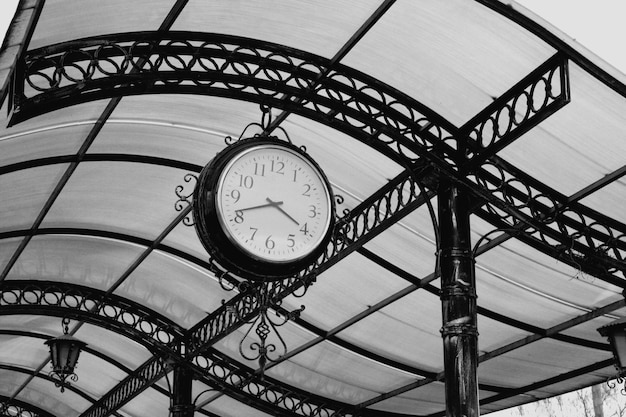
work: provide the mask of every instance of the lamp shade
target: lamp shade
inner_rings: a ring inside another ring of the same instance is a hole
[[[625,370],[626,366],[626,318],[621,318],[605,326],[599,328],[598,331],[601,335],[608,338],[612,348],[616,362],[616,366],[620,372]]]
[[[45,344],[49,346],[50,352],[50,357],[52,364],[52,373],[56,375],[61,382],[61,386],[65,385],[67,377],[74,375],[73,381],[75,379],[74,370],[78,360],[81,351],[87,344],[69,335],[65,334],[61,336],[47,340]]]

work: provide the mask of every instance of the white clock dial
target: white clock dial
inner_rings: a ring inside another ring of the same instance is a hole
[[[216,208],[220,225],[232,243],[255,258],[276,263],[286,263],[299,260],[308,255],[318,247],[326,235],[331,221],[331,194],[322,175],[312,163],[298,153],[286,147],[272,144],[265,144],[249,148],[234,157],[224,168],[219,177],[215,194]]]

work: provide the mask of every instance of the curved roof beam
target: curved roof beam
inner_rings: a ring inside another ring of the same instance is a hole
[[[80,285],[47,281],[17,281],[5,280],[0,288],[0,315],[17,314],[34,314],[74,318],[110,329],[168,357],[187,362],[176,350],[177,344],[186,339],[181,328],[155,312],[124,298]],[[257,408],[275,415],[295,416],[300,414],[289,412],[289,407],[301,407],[305,402],[310,409],[333,407],[340,409],[350,405],[326,399],[280,383],[266,376],[261,382],[256,373],[213,349],[208,349],[195,355],[195,360],[187,364],[194,368],[200,380],[232,397],[251,403]],[[154,357],[131,373],[119,385],[129,382],[135,386],[138,380],[145,384],[143,390],[164,376],[169,364],[163,364],[158,357]],[[95,404],[83,414],[98,413],[108,410],[101,405],[106,403],[106,395],[103,400],[89,400]],[[283,405],[275,404],[272,395],[279,395]],[[259,385],[266,385],[266,390],[258,392]],[[131,396],[126,396],[124,400],[131,400]],[[152,377],[146,378],[145,371]],[[41,375],[42,378],[52,378]],[[107,411],[114,412],[114,408]]]
[[[50,281],[22,280],[5,280],[0,287],[0,315],[17,314],[38,314],[52,316],[74,318],[111,329],[152,350],[161,350],[183,335],[184,329],[160,314],[137,303],[119,296],[81,285]]]
[[[0,368],[7,371],[25,374],[48,381],[54,383],[58,382],[53,378],[44,373],[34,371],[31,369],[18,366],[15,365],[3,364],[0,363]],[[86,393],[72,385],[68,385],[64,389],[71,391],[86,400],[93,404],[97,401]],[[10,405],[12,401],[17,401],[9,398],[5,403]],[[119,413],[115,412],[114,415],[118,417],[122,417]],[[3,411],[2,402],[0,402],[0,411]],[[50,414],[44,411],[44,413],[50,415]]]
[[[317,56],[278,45],[230,36],[187,32],[142,32],[111,35],[60,44],[29,52],[24,59],[25,74],[18,74],[14,120],[65,106],[99,98],[148,93],[181,93],[214,95],[255,102],[283,109],[323,123],[358,139],[406,167],[410,167],[420,158],[424,158],[446,175],[463,184],[487,204],[478,212],[498,229],[511,229],[527,243],[551,256],[581,267],[586,272],[621,287],[626,287],[626,282],[615,274],[626,270],[626,224],[607,224],[606,218],[558,194],[537,181],[521,175],[509,165],[488,159],[499,148],[519,136],[568,100],[567,70],[565,62],[557,54],[502,97],[496,107],[488,107],[459,130],[425,106],[376,80],[352,69]],[[494,125],[494,131],[500,132],[488,146],[482,146],[483,125],[495,123],[520,101],[517,97],[526,97],[528,108],[522,121],[509,120],[506,130]],[[533,90],[538,83],[545,85],[546,98],[535,112]],[[70,78],[64,69],[68,64],[75,72]],[[465,166],[473,173],[468,177],[465,173]],[[561,92],[557,97],[551,93],[553,89]],[[75,75],[77,68],[83,75]],[[474,144],[468,149],[464,143]]]
[[[0,395],[0,415],[9,417],[13,416],[28,417],[56,417],[55,415],[32,404],[2,395]]]
[[[421,288],[434,294],[438,295],[438,289],[428,284],[437,277],[434,273],[420,280],[407,272],[387,263],[375,254],[365,248],[358,248],[357,252],[398,276],[413,284],[413,287],[403,290],[345,323],[330,331],[324,331],[308,324],[301,319],[296,320],[296,322],[321,338],[325,339],[354,351],[358,352],[364,356],[388,365],[420,376],[431,377],[436,376],[425,371],[406,366],[398,362],[385,360],[370,352],[361,349],[342,340],[335,335],[345,328],[383,308],[393,301]],[[129,235],[114,232],[92,229],[52,228],[38,229],[35,235],[77,235],[101,237],[150,247],[151,241]],[[605,345],[601,346],[578,338],[568,338],[546,330],[532,327],[479,306],[479,313],[487,316],[499,322],[540,335],[549,334],[553,337],[563,341],[595,348],[605,349]],[[160,244],[156,249],[181,258],[203,268],[210,268],[209,262],[199,259],[179,250]],[[0,233],[0,239],[23,236],[29,232],[25,230]],[[603,314],[607,314],[618,308],[617,304],[613,309],[597,309]],[[282,310],[282,314],[288,313]]]
[[[500,349],[497,353],[493,352],[481,359],[485,360],[489,357],[496,356],[505,352],[521,346],[543,337],[557,337],[557,332],[589,319],[596,317],[600,314],[604,314],[622,306],[624,302],[620,302],[603,309],[599,309],[599,310],[587,315],[584,318],[573,320],[568,323],[564,323],[563,325],[557,326],[553,329],[546,331],[539,331],[535,329],[536,337],[532,340],[523,340],[518,343],[514,343],[506,349]],[[28,283],[22,283],[22,286],[18,281],[17,285],[31,292],[32,290]],[[18,300],[24,298],[11,291],[8,293],[13,294],[10,299]],[[32,312],[32,298],[29,303],[31,312]],[[6,281],[4,285],[9,285],[12,281]],[[73,285],[63,284],[59,285],[68,285],[68,287],[73,287]],[[426,381],[421,381],[420,384],[428,383]],[[18,310],[16,314],[24,312]],[[481,311],[481,314],[485,314],[485,311]],[[577,341],[569,341],[573,343]],[[407,389],[411,389],[411,387],[407,387]],[[81,288],[77,288],[79,291]],[[440,379],[436,377],[435,379]]]
[[[477,2],[491,9],[519,25],[544,41],[560,52],[567,56],[568,59],[580,66],[586,71],[607,86],[624,97],[626,97],[626,86],[613,76],[586,57],[568,42],[556,36],[544,27],[527,16],[516,10],[506,3],[499,0],[474,0]]]
[[[0,167],[0,175],[36,167],[58,164],[64,164],[95,161],[110,161],[121,162],[142,163],[168,167],[198,173],[204,168],[196,164],[187,163],[182,161],[145,155],[129,154],[123,154],[119,153],[115,154],[90,153],[80,157],[74,154],[55,156],[24,161],[11,164]]]
[[[124,372],[129,374],[133,371],[116,360],[89,346],[87,346],[82,349],[85,352],[97,357]],[[52,338],[48,335],[28,331],[16,330],[0,329],[0,335],[8,335],[28,337],[46,340]],[[24,403],[25,405],[21,411],[24,412],[23,417],[56,417],[43,410],[37,414],[30,415],[26,413],[31,411],[37,413],[38,409],[32,405]],[[4,396],[0,396],[0,413],[6,409],[13,412],[13,409],[7,408],[15,405],[20,406],[20,401]],[[154,383],[151,387],[160,393],[169,397],[169,391]],[[196,411],[209,416],[216,417],[216,414],[201,409]],[[33,376],[33,371],[25,372]],[[9,416],[21,415],[13,413]],[[4,364],[0,364],[1,369]],[[38,376],[46,374],[40,373]],[[120,415],[116,413],[114,415]]]
[[[124,365],[118,361],[89,346],[86,346],[81,350],[95,356],[104,361],[124,372],[128,373],[132,371]],[[4,329],[0,328],[0,335],[5,335],[27,337],[46,340],[53,338],[49,335],[27,331],[8,329]],[[159,388],[157,385],[155,388]]]

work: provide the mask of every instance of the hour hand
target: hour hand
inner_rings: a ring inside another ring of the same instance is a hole
[[[299,222],[285,211],[280,205],[284,202],[280,201],[281,202],[275,202],[270,199],[271,198],[266,198],[266,201],[269,203],[267,204],[275,207],[282,213],[295,223],[297,224],[295,225],[299,225]]]

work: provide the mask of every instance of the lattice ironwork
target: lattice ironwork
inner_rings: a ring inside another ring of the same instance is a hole
[[[12,123],[58,108],[105,97],[149,93],[181,93],[204,94],[237,98],[291,110],[360,134],[385,136],[385,131],[399,132],[408,143],[418,142],[423,153],[445,144],[451,150],[455,144],[450,132],[456,128],[426,107],[360,73],[338,65],[332,69],[326,59],[282,46],[236,37],[201,33],[179,32],[143,32],[119,34],[59,44],[27,52],[17,72]],[[397,138],[387,137],[378,142],[377,146],[390,155],[400,153],[412,159],[416,157],[413,151]]]
[[[568,66],[566,57],[558,54],[548,60],[479,113],[460,128],[458,134],[458,138],[469,137],[465,157],[468,161],[463,163],[463,168],[467,171],[471,171],[473,167],[479,166],[503,148],[538,124],[547,117],[568,103],[570,99]]]
[[[372,239],[385,229],[427,202],[430,198],[421,183],[432,183],[430,169],[422,166],[421,176],[413,172],[405,171],[386,184],[376,193],[344,216],[337,224],[335,236],[327,250],[310,269],[291,279],[267,283],[273,304],[280,304],[281,300],[291,294],[303,295],[319,274]],[[235,396],[239,395],[252,396],[260,400],[265,396],[273,398],[284,398],[275,405],[286,410],[300,410],[301,416],[303,411],[310,410],[313,417],[323,416],[332,409],[336,416],[337,410],[328,405],[328,401],[315,398],[306,393],[272,383],[275,390],[294,392],[288,395],[266,389],[256,389],[264,384],[255,373],[248,373],[221,360],[207,359],[207,349],[259,313],[260,300],[251,288],[230,299],[187,332],[184,341],[186,348],[186,357],[203,373],[209,372],[213,377],[206,382]],[[123,403],[141,392],[164,375],[163,370],[156,366],[156,358],[152,358],[139,368],[137,372],[124,380],[97,404],[84,413],[81,417],[104,417],[109,412],[120,407]],[[377,220],[366,221],[372,214]],[[232,386],[227,383],[233,381]],[[245,385],[240,385],[245,380]]]
[[[106,323],[120,333],[125,334],[144,345],[160,347],[171,343],[183,335],[183,330],[173,322],[157,313],[129,300],[91,288],[67,283],[44,281],[18,280],[17,281],[5,280],[0,285],[0,314],[29,314],[36,305],[43,313],[64,317],[72,317],[72,311],[77,316],[81,315],[85,320],[93,322],[100,321]]]
[[[487,174],[493,163],[477,164],[567,101],[569,88],[566,62],[558,56],[550,60],[498,101],[499,108],[491,106],[459,130],[432,111],[413,99],[363,74],[341,65],[334,65],[320,57],[276,45],[222,35],[177,32],[165,34],[147,32],[122,34],[61,44],[29,52],[17,73],[13,122],[60,107],[102,97],[161,92],[208,94],[253,101],[292,111],[333,127],[363,141],[403,165],[414,163],[422,156],[445,174],[461,182],[507,217],[515,218],[521,229],[537,230],[551,239],[534,239],[533,245],[552,256],[570,246],[574,233],[555,233],[547,221],[535,222],[501,195],[490,196],[490,189],[501,187],[499,180]],[[613,272],[626,269],[623,258],[603,253],[580,239],[577,252],[592,261],[575,262],[584,268],[598,265],[610,274],[605,277],[614,283],[622,279],[615,276]],[[615,242],[620,249],[624,225],[615,226],[616,232],[597,232],[601,229],[610,230],[604,217],[585,212],[586,224],[594,226],[594,241]],[[474,147],[468,155],[477,159],[468,161],[478,174],[468,180],[458,169],[468,163],[466,146],[458,146],[457,139]],[[541,199],[530,205],[540,208],[543,197],[555,199],[555,193],[544,185],[533,185]],[[504,174],[526,189],[529,181],[506,167]],[[495,227],[503,227],[502,222],[493,219]],[[146,61],[146,67],[138,66],[141,61]],[[494,138],[488,131],[498,132]]]
[[[81,416],[102,417],[110,415],[110,413],[118,408],[136,395],[140,393],[159,380],[165,375],[166,368],[159,357],[153,357],[142,365],[134,372],[119,383],[103,397],[86,410]]]
[[[0,416],[14,417],[55,417],[54,415],[44,410],[22,401],[5,396],[0,396]]]
[[[219,356],[215,356],[216,351],[212,350],[193,358],[193,365],[218,379],[222,387],[233,387],[240,391],[245,398],[260,400],[278,409],[296,415],[313,417],[352,416],[352,414],[346,414],[342,410],[352,408],[350,404],[343,403],[316,396],[302,390],[295,389],[268,377],[260,379],[257,373],[251,372],[242,367],[236,367],[231,363],[224,362]]]
[[[459,130],[418,102],[358,72],[339,65],[331,66],[325,59],[277,46],[231,37],[183,33],[156,34],[144,33],[120,35],[65,44],[29,53],[22,65],[28,81],[16,90],[13,123],[56,108],[113,95],[171,92],[215,95],[253,101],[289,110],[326,124],[351,135],[405,166],[412,166],[423,158],[439,171],[463,184],[487,203],[478,213],[499,228],[516,228],[539,249],[556,257],[570,257],[573,263],[611,282],[624,286],[624,282],[613,274],[624,270],[624,228],[581,206],[573,207],[560,195],[491,156],[567,101],[567,62],[557,58],[531,75],[539,77],[499,100]],[[304,289],[314,281],[316,274],[333,264],[374,234],[401,217],[400,210],[377,222],[367,215],[346,218],[329,248],[314,267],[300,276],[273,284],[278,300],[299,288]],[[213,343],[241,324],[237,317],[250,317],[258,312],[257,300],[244,292],[189,332],[192,357],[197,358]],[[141,377],[120,388],[121,398],[128,398],[148,386]],[[460,169],[473,169],[468,179]],[[459,146],[457,139],[469,144],[470,149]],[[555,80],[560,87],[558,95],[553,87]]]
[[[146,389],[165,376],[173,362],[183,362],[195,369],[202,381],[225,392],[230,396],[248,401],[254,399],[263,401],[262,409],[272,413],[283,410],[287,413],[295,412],[301,415],[322,416],[339,415],[337,409],[349,409],[350,405],[328,400],[280,383],[268,377],[260,378],[258,373],[236,363],[216,350],[207,347],[201,352],[197,352],[191,360],[182,354],[179,348],[184,342],[177,340],[167,345],[159,345],[158,349],[160,353],[135,370],[103,398],[88,409],[82,416],[102,417],[108,415],[131,398]],[[12,294],[6,298],[11,301],[9,305],[4,304],[4,292],[0,292],[0,314],[23,314],[13,299],[29,300],[26,305],[29,313],[37,312],[44,313],[48,312],[50,299],[55,299],[59,296],[55,291],[56,285],[46,285],[47,293],[34,296],[39,290],[34,290],[34,285],[25,285],[22,292],[14,288],[6,292]],[[78,319],[110,326],[109,320],[102,318],[97,311],[78,310],[71,304],[53,302],[57,314],[62,315],[75,314]],[[79,293],[84,293],[84,288],[73,284],[53,283],[64,287],[74,297]],[[126,331],[115,330],[127,335],[135,327],[129,319],[119,325],[125,327]],[[172,362],[168,363],[162,360],[166,357]],[[10,288],[12,281],[5,281]],[[16,287],[20,287],[20,282],[16,282]],[[19,293],[30,293],[23,296]]]
[[[420,182],[426,178],[415,179],[420,175],[405,171],[381,188],[378,192],[350,211],[338,222],[332,239],[326,250],[311,267],[292,278],[269,283],[267,291],[272,294],[272,304],[278,304],[282,298],[290,295],[303,296],[308,287],[313,284],[318,275],[366,243],[417,208],[429,202],[429,197]],[[234,297],[192,328],[190,332],[189,348],[191,354],[207,347],[207,343],[213,344],[259,312],[260,300],[254,296],[254,291],[246,291]]]
[[[546,187],[501,161],[484,164],[482,169],[469,178],[489,191],[484,196],[487,204],[476,211],[479,215],[499,228],[507,228],[520,231],[515,236],[550,255],[583,271],[624,288],[625,282],[616,276],[619,272],[626,273],[626,232],[623,225],[577,203],[569,203],[566,197],[553,190],[546,190]],[[507,209],[514,206],[514,213]]]

